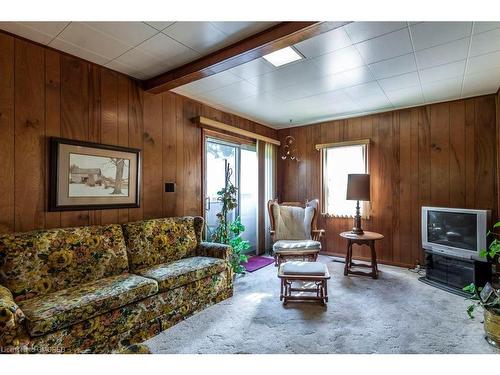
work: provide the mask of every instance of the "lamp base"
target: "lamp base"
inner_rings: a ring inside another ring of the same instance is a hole
[[[355,228],[355,226],[351,231],[351,233],[358,235],[363,235],[364,233],[363,229],[359,228]]]
[[[358,235],[363,235],[364,233],[363,229],[361,227],[361,218],[360,211],[359,200],[357,201],[356,210],[356,214],[354,218],[354,226],[352,230],[351,229],[351,233]]]

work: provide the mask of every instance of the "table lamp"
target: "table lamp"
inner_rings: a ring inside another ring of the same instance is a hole
[[[361,226],[361,221],[360,208],[359,201],[370,201],[370,174],[348,174],[347,193],[346,200],[357,200],[356,210],[356,214],[354,218],[354,226],[351,233],[355,234],[360,235],[364,234],[363,230]]]

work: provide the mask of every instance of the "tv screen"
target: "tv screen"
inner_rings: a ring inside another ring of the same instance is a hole
[[[464,249],[464,250],[477,251],[476,247],[477,241],[477,215],[469,213],[460,213],[437,211],[428,210],[427,226],[427,238],[429,242],[441,245]]]

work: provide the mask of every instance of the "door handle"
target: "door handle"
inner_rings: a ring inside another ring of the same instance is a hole
[[[210,198],[211,197],[206,197],[205,200],[205,210],[208,211],[209,211],[211,207]]]

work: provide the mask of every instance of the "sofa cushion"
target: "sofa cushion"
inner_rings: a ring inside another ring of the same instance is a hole
[[[19,301],[74,287],[82,284],[103,278],[117,275],[128,271],[128,262],[123,233],[120,225],[107,225],[105,226],[91,226],[75,228],[32,231],[33,232],[0,235],[0,283],[9,289],[13,294],[15,300]]]
[[[20,302],[20,306],[26,316],[25,323],[30,336],[39,336],[77,323],[145,298],[158,292],[158,285],[156,281],[141,276],[130,274],[123,274],[102,279],[79,286],[59,291]]]
[[[321,250],[321,244],[319,241],[309,240],[304,240],[300,241],[294,240],[279,240],[274,243],[273,248],[274,251],[290,251],[313,250]]]
[[[228,266],[227,262],[221,259],[206,257],[190,257],[166,264],[162,264],[135,271],[139,275],[156,280],[158,283],[159,291],[161,292],[181,286],[224,271]]]
[[[187,217],[175,217],[168,218],[148,220],[131,223],[123,224],[124,232],[127,244],[127,249],[129,260],[129,264],[131,272],[140,269],[174,261],[195,255],[197,247],[201,240],[201,235],[202,225],[200,226],[199,221],[203,222],[203,218]]]

